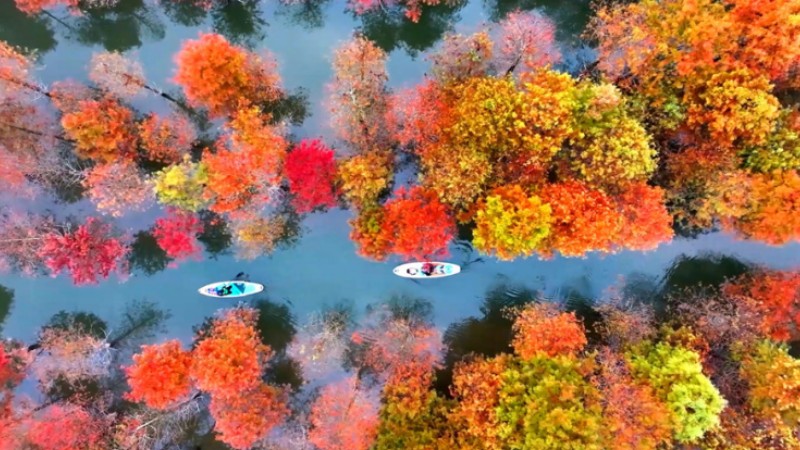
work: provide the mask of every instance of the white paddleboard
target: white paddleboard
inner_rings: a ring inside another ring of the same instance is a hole
[[[216,298],[235,298],[242,297],[259,293],[264,290],[264,285],[257,283],[246,281],[220,281],[209,284],[198,289],[198,292],[203,295]]]
[[[406,263],[398,266],[393,269],[393,273],[398,276],[406,278],[423,279],[440,278],[453,275],[460,273],[461,267],[455,264],[444,262],[436,262],[432,261],[428,262],[435,265],[434,272],[430,275],[426,275],[422,272],[422,268],[425,262],[416,262]]]

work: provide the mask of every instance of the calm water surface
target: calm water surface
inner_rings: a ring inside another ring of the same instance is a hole
[[[427,299],[433,304],[435,322],[442,327],[476,313],[488,289],[499,283],[509,283],[553,293],[573,288],[588,296],[598,295],[621,277],[639,273],[658,278],[677,256],[719,252],[779,269],[800,266],[800,244],[775,248],[716,233],[695,239],[678,239],[650,253],[625,252],[615,255],[582,259],[523,260],[505,264],[486,257],[485,262],[472,264],[459,276],[419,284],[393,276],[390,270],[399,260],[376,263],[359,258],[348,238],[350,211],[334,210],[310,215],[301,223],[301,235],[295,244],[253,261],[237,261],[230,253],[187,263],[149,275],[138,269],[126,283],[111,279],[96,286],[74,287],[68,277],[31,279],[12,274],[0,275],[0,284],[13,290],[13,304],[3,326],[4,335],[30,341],[40,326],[59,310],[88,310],[113,323],[123,304],[132,299],[148,299],[173,313],[167,324],[170,335],[189,340],[193,327],[220,307],[233,305],[232,301],[211,300],[196,293],[198,286],[244,271],[267,286],[267,297],[275,302],[288,304],[299,321],[320,307],[344,300],[352,302],[359,312],[367,305],[401,294]],[[390,86],[395,89],[413,85],[421,79],[428,67],[424,54],[449,30],[469,33],[517,8],[541,10],[556,22],[569,67],[580,63],[590,53],[579,45],[576,37],[589,17],[586,1],[471,2],[458,7],[425,9],[420,24],[412,24],[397,16],[352,17],[341,0],[317,2],[306,6],[280,6],[277,1],[234,4],[209,14],[189,9],[167,11],[161,6],[135,1],[123,1],[117,8],[77,17],[60,10],[31,19],[16,11],[11,0],[0,0],[0,39],[40,51],[40,69],[37,75],[45,83],[67,78],[86,80],[86,67],[93,52],[111,50],[136,52],[151,81],[167,90],[177,89],[170,81],[173,69],[172,57],[183,40],[196,37],[198,31],[215,31],[254,49],[266,48],[276,54],[287,89],[303,88],[309,96],[309,117],[291,132],[296,137],[330,137],[323,100],[329,78],[332,50],[359,29],[389,52]],[[127,215],[118,225],[133,233],[151,226],[159,210]],[[95,209],[86,201],[69,205],[48,203],[44,198],[36,207],[51,207],[60,214],[91,214]],[[167,106],[156,99],[143,97],[133,103],[142,110],[163,110]],[[458,263],[474,258],[454,248],[451,261]],[[0,206],[4,209],[17,202],[3,200]]]

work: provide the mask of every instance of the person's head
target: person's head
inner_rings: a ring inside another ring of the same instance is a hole
[[[407,271],[408,274],[412,275],[416,275],[418,272],[416,268],[408,268]]]

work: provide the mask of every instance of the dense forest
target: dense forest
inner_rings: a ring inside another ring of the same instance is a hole
[[[598,3],[583,39],[596,50],[597,61],[566,71],[552,21],[537,11],[513,11],[473,34],[448,33],[427,56],[428,74],[410,89],[390,90],[386,50],[359,32],[336,48],[325,99],[286,89],[274,55],[208,31],[184,42],[174,57],[174,90],[158,88],[134,54],[106,51],[93,54],[85,82],[67,79],[45,84],[37,78],[38,54],[0,41],[0,191],[9,201],[0,214],[0,269],[30,275],[68,276],[80,286],[139,271],[149,274],[234,248],[238,257],[253,260],[297,240],[304,217],[333,208],[351,209],[350,236],[360,256],[373,260],[446,258],[454,242],[500,260],[653,250],[665,242],[719,230],[777,247],[800,239],[800,0],[646,0]],[[347,450],[390,449],[800,449],[800,364],[789,347],[800,338],[800,272],[749,265],[726,257],[677,261],[661,282],[640,290],[627,283],[600,299],[554,298],[504,285],[487,293],[483,313],[440,332],[430,321],[431,305],[424,300],[399,297],[380,302],[363,314],[338,304],[297,325],[287,306],[262,298],[223,310],[196,327],[192,343],[158,339],[168,313],[145,301],[132,302],[113,325],[88,312],[61,312],[42,327],[35,342],[4,341],[0,346],[0,450],[188,449],[209,434],[232,448]],[[294,139],[290,127],[303,121],[311,101],[325,103],[336,139]],[[349,3],[356,15],[394,7],[410,22],[422,21],[439,0],[363,1]],[[34,16],[65,6],[77,15],[112,6],[113,0],[14,0],[19,11]],[[94,207],[88,216],[65,215],[28,206],[47,196],[67,204],[87,199]],[[149,228],[134,233],[120,226],[120,218],[146,209],[159,211]],[[688,281],[693,271],[724,273],[703,284]],[[204,12],[219,7],[214,0],[191,0],[187,6]],[[159,110],[137,110],[134,100],[149,95]],[[162,0],[165,9],[180,0]]]

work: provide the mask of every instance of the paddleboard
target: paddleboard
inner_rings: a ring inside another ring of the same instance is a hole
[[[431,261],[430,263],[435,265],[434,272],[430,275],[426,275],[422,272],[422,268],[425,262],[416,262],[406,263],[398,266],[393,269],[394,274],[401,277],[417,279],[423,279],[440,278],[453,275],[460,273],[461,267],[455,264],[444,262],[435,262]]]
[[[206,296],[218,298],[235,298],[242,297],[259,293],[264,290],[264,285],[257,283],[246,281],[220,281],[209,284],[198,289],[199,293]]]

